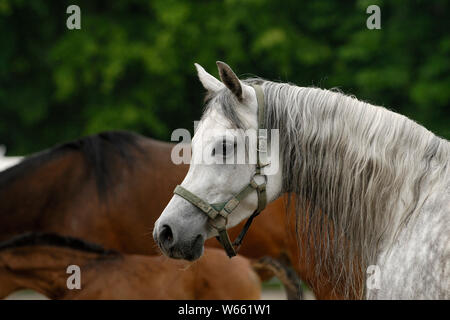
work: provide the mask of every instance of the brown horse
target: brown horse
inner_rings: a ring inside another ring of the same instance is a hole
[[[26,234],[14,238],[10,241],[0,244],[0,298],[3,298],[13,291],[24,288],[30,288],[52,299],[138,299],[142,300],[155,299],[183,299],[253,300],[260,299],[261,291],[260,279],[252,267],[249,260],[240,256],[230,260],[222,250],[214,249],[205,249],[205,256],[196,263],[170,260],[162,256],[152,256],[124,254],[104,249],[100,246],[74,238],[64,237],[54,234]],[[80,289],[69,290],[67,284],[69,275],[66,268],[71,265],[80,267]]]
[[[125,253],[151,255],[160,254],[151,236],[153,225],[172,195],[172,190],[184,177],[188,169],[187,165],[174,165],[170,157],[173,144],[165,143],[127,132],[107,132],[62,145],[27,158],[19,164],[0,173],[0,240],[25,232],[55,232],[68,236],[82,238]],[[253,259],[269,256],[290,263],[300,276],[312,289],[318,299],[340,299],[344,297],[342,283],[330,280],[325,272],[316,273],[313,259],[305,253],[300,254],[295,237],[295,221],[293,215],[286,215],[285,202],[281,199],[273,203],[256,219],[241,248],[240,254]],[[230,231],[230,236],[236,236],[242,224]],[[221,247],[216,241],[211,240],[206,243],[211,247]],[[286,223],[292,232],[286,233]],[[300,230],[301,235],[307,230]]]

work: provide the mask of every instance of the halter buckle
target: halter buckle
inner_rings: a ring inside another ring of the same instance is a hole
[[[198,203],[198,207],[203,211],[205,212],[209,212],[211,210],[211,206],[201,203]]]
[[[224,209],[229,213],[230,213],[238,206],[240,201],[234,197],[231,199],[225,204]]]
[[[211,218],[211,219],[215,219],[219,213],[215,210],[212,207],[212,206],[204,204],[198,204],[198,207],[207,214],[207,216]]]
[[[267,140],[268,140],[266,136],[260,135],[259,135],[257,139],[258,141],[257,146],[256,148],[258,152],[268,153],[267,152]]]
[[[256,173],[252,178],[250,182],[251,186],[255,189],[257,189],[261,191],[266,189],[267,179],[267,175],[262,174],[260,173]],[[264,178],[264,181],[261,183],[257,183],[255,179],[256,176],[260,176]]]

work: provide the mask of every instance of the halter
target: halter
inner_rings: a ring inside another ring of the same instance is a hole
[[[216,237],[223,247],[230,258],[236,255],[245,236],[254,218],[266,207],[267,201],[266,188],[267,180],[267,176],[261,173],[261,169],[269,164],[267,161],[267,133],[264,129],[265,114],[264,95],[262,88],[258,85],[252,85],[256,93],[258,108],[258,123],[257,146],[257,161],[255,173],[251,179],[250,183],[243,188],[226,202],[211,204],[200,198],[183,187],[179,185],[174,189],[174,194],[177,194],[197,207],[209,217],[211,226],[215,228],[220,235]],[[246,222],[242,230],[234,242],[232,243],[227,232],[226,227],[229,216],[244,198],[245,198],[255,189],[258,197],[258,206]],[[259,184],[254,180],[257,175],[263,177],[263,182]]]

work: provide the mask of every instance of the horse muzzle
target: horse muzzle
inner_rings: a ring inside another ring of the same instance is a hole
[[[198,259],[203,253],[204,244],[207,237],[207,219],[195,208],[184,200],[175,198],[171,200],[159,219],[155,223],[153,233],[153,237],[163,254],[171,258],[178,259],[183,259],[191,261]]]

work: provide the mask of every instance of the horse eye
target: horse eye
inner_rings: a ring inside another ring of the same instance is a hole
[[[236,143],[235,141],[233,145],[231,142],[224,140],[221,143],[217,144],[217,145],[212,151],[212,156],[215,156],[216,154],[216,150],[224,157],[226,157],[232,153],[233,153],[236,147]]]
[[[223,153],[222,153],[224,157],[229,156],[229,155],[234,154],[234,150],[236,149],[236,142],[233,143],[229,142],[223,142],[222,146],[223,150]]]
[[[222,144],[222,155],[226,155],[228,150],[229,153],[229,148],[227,144],[225,142],[223,143]]]

